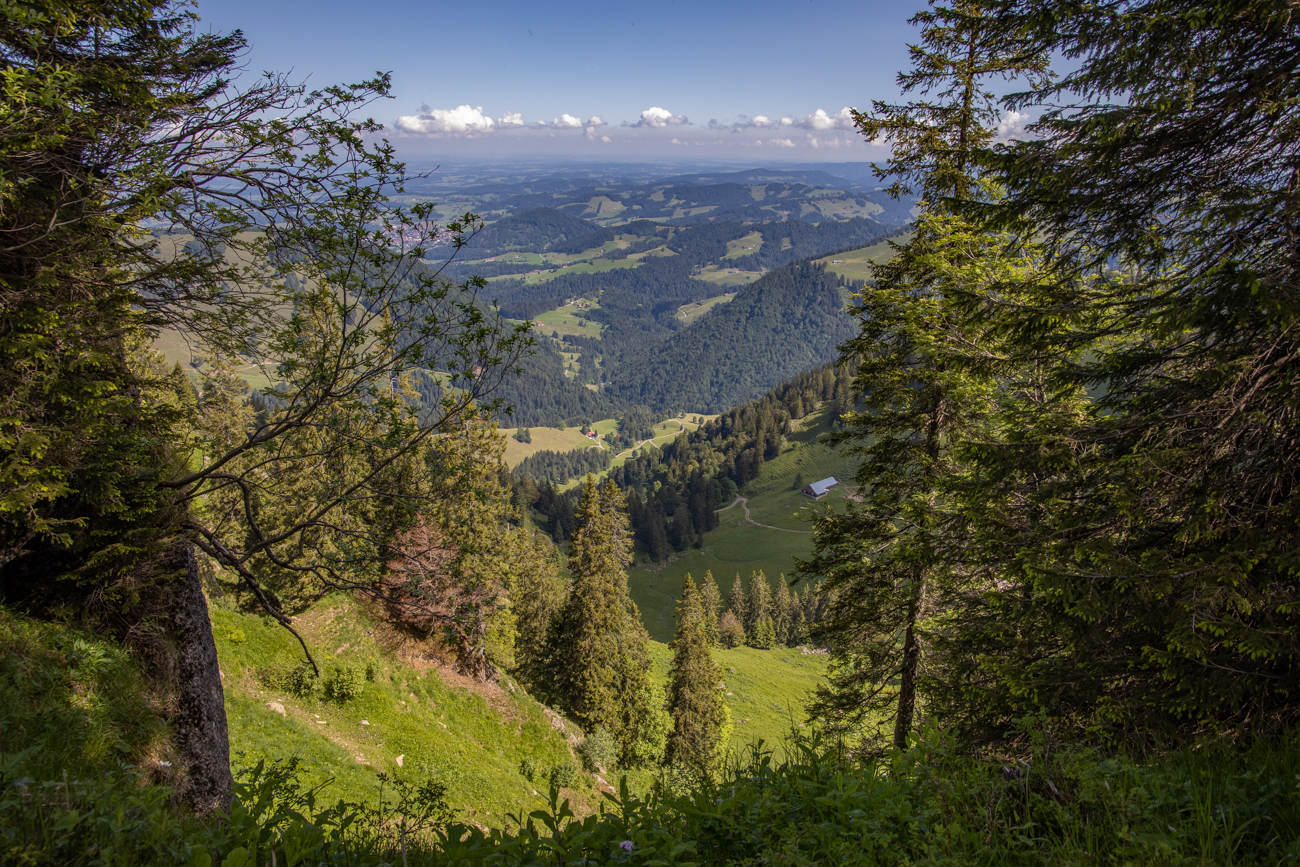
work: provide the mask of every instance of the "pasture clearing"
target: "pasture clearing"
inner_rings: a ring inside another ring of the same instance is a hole
[[[760,232],[755,231],[738,239],[727,242],[727,251],[723,259],[734,259],[756,254],[762,248],[763,237]]]
[[[828,270],[847,280],[868,280],[872,278],[873,266],[891,258],[894,254],[890,240],[871,246],[843,253],[835,254],[814,260],[815,264],[825,265]],[[893,243],[904,244],[911,236],[911,232],[891,239]]]
[[[806,654],[796,648],[775,648],[771,650],[758,650],[747,647],[728,649],[713,647],[710,653],[720,667],[725,691],[725,702],[731,714],[734,727],[729,741],[723,749],[747,758],[749,745],[761,739],[767,748],[775,750],[778,760],[782,754],[782,743],[792,727],[801,728],[805,719],[804,708],[811,692],[824,675],[828,657],[821,654]],[[665,643],[651,642],[650,654],[655,680],[667,684],[672,651]]]
[[[777,529],[763,528],[747,521],[741,504],[719,513],[720,527],[705,534],[703,549],[691,549],[672,555],[673,563],[662,564],[640,561],[629,572],[629,587],[652,637],[671,636],[674,608],[687,572],[699,581],[710,570],[725,596],[738,572],[747,588],[751,573],[760,569],[773,582],[782,574],[791,575],[796,557],[808,557],[812,550],[812,512],[841,507],[853,491],[850,484],[855,462],[818,440],[830,430],[829,404],[797,422],[788,447],[781,455],[765,463],[759,477],[742,489],[753,520]],[[842,484],[818,502],[793,487],[798,475],[804,484],[834,475]]]
[[[531,320],[534,329],[549,337],[557,335],[561,337],[568,336],[599,337],[604,329],[600,323],[585,318],[582,313],[599,308],[598,302],[582,300],[586,307],[580,307],[575,304],[570,304],[539,314]]]
[[[741,287],[747,285],[760,277],[765,272],[747,271],[722,267],[718,265],[709,265],[692,275],[696,279],[711,283],[719,286],[732,287]]]
[[[529,427],[531,443],[520,443],[514,438],[515,428],[502,427],[501,431],[506,437],[506,446],[504,459],[508,468],[513,469],[525,458],[542,450],[565,452],[593,448],[596,444],[582,434],[577,427],[570,427],[564,430],[548,427]]]
[[[712,297],[696,303],[689,303],[678,308],[677,318],[684,323],[688,324],[697,320],[718,305],[728,303],[735,297],[735,293],[725,293],[727,294]]]
[[[521,275],[526,283],[533,284],[544,283],[563,275],[573,273],[602,273],[618,269],[635,267],[640,263],[630,257],[622,260],[599,259],[575,261],[575,263],[566,266],[562,265],[540,273]],[[550,256],[559,254],[546,254]]]

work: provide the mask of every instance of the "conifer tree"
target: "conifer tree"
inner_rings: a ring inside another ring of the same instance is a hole
[[[772,649],[776,644],[776,636],[771,617],[762,617],[756,623],[749,639],[749,645],[754,648],[763,650]]]
[[[987,259],[980,237],[952,213],[952,203],[988,196],[980,171],[980,150],[992,141],[1001,106],[986,84],[993,77],[1041,80],[1047,67],[1042,54],[1022,51],[1012,33],[990,28],[980,0],[959,0],[918,13],[911,21],[921,27],[920,43],[911,47],[912,70],[899,76],[900,88],[926,97],[903,105],[873,103],[873,114],[853,113],[860,131],[869,141],[884,136],[892,145],[890,161],[874,170],[895,196],[918,191],[923,212],[908,243],[880,267],[851,310],[861,322],[859,335],[844,345],[844,360],[858,363],[855,385],[864,407],[845,416],[845,430],[835,437],[862,460],[854,479],[865,498],[839,514],[828,509],[816,524],[814,558],[800,568],[803,575],[825,577],[825,590],[835,592],[813,636],[832,647],[829,685],[820,689],[812,711],[846,728],[864,727],[863,735],[873,741],[885,733],[875,729],[881,716],[892,717],[892,744],[904,749],[916,714],[926,636],[932,618],[961,593],[951,583],[964,573],[949,569],[943,478],[958,471],[951,454],[952,439],[976,420],[989,400],[990,378],[972,373],[963,356],[978,342],[953,294]]]
[[[805,643],[807,639],[807,622],[802,602],[797,591],[792,594],[791,603],[791,620],[787,642],[788,646],[795,647]]]
[[[1004,407],[1009,437],[973,454],[982,470],[960,496],[981,550],[1002,561],[1001,593],[982,596],[990,605],[963,655],[983,659],[991,696],[1008,718],[1030,712],[1142,739],[1233,731],[1294,717],[1300,698],[1293,685],[1300,656],[1300,619],[1296,608],[1295,533],[1300,507],[1296,384],[1300,366],[1294,234],[1300,201],[1293,154],[1300,124],[1300,69],[1295,12],[1283,3],[1149,2],[1100,5],[1011,0],[998,4],[993,26],[1028,51],[1048,51],[1081,61],[1044,91],[1013,96],[1009,108],[1042,113],[1031,138],[992,157],[988,168],[1009,190],[1004,200],[967,209],[990,231],[1008,230],[1051,251],[1049,278],[1019,282],[983,300],[989,330],[1013,336],[1012,353],[1049,368],[1038,390],[1044,394],[1091,389],[1094,397],[1068,414],[1029,396]]]
[[[720,683],[721,671],[710,655],[706,613],[702,596],[688,573],[676,613],[677,622],[667,697],[667,709],[673,721],[673,729],[668,737],[664,757],[665,765],[682,767],[699,776],[708,776],[714,767],[726,714]]]
[[[784,647],[790,643],[790,633],[792,621],[792,601],[787,581],[783,573],[777,581],[772,603],[772,622],[776,644]]]
[[[770,622],[772,618],[772,592],[768,580],[762,571],[758,570],[751,573],[749,590],[746,607],[746,618],[745,622],[746,632],[752,639],[755,634],[761,621],[766,620]]]
[[[739,573],[737,573],[728,596],[728,610],[736,619],[740,625],[742,632],[742,644],[743,642],[743,634],[747,628],[748,618],[748,598]]]
[[[628,593],[625,569],[632,563],[631,534],[623,507],[623,498],[611,481],[599,489],[593,477],[587,477],[577,511],[578,524],[573,536],[569,562],[571,581],[569,596],[547,641],[553,667],[549,679],[551,697],[588,732],[602,728],[611,733],[619,747],[620,763],[627,765],[636,762],[638,746],[651,724],[654,706],[647,651],[648,637]]]
[[[552,547],[545,537],[528,538],[525,545],[529,555],[520,559],[519,568],[511,589],[512,609],[515,616],[517,633],[515,658],[516,672],[524,682],[530,685],[545,685],[548,662],[547,641],[551,628],[568,596],[567,587],[559,572]]]
[[[700,590],[702,603],[705,614],[705,626],[711,646],[719,644],[719,633],[718,622],[723,612],[723,601],[720,591],[710,570],[706,570],[705,578]]]

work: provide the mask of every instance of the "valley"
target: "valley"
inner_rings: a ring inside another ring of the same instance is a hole
[[[0,867],[1057,867],[1269,867],[1300,864],[1300,269],[1294,221],[1300,210],[1300,20],[1291,3],[930,0],[929,4],[380,4],[356,10],[224,0],[5,4],[4,146],[0,155]]]

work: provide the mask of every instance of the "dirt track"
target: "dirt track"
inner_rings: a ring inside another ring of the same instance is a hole
[[[729,510],[738,504],[742,505],[745,515],[745,520],[754,525],[760,527],[787,532],[803,534],[812,534],[812,531],[804,531],[778,527],[762,524],[752,519],[748,506],[748,498],[738,496],[730,505],[714,511],[718,513]]]

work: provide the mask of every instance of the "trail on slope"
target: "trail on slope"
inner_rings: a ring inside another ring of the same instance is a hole
[[[674,433],[666,433],[656,437],[638,442],[633,446],[614,456],[611,460],[616,460],[630,454],[642,447],[648,445],[657,448],[661,448],[655,440],[660,439],[674,438],[682,433],[689,431],[680,420],[672,419],[679,424],[679,431]],[[695,425],[697,427],[689,430],[698,429],[699,425]]]
[[[738,495],[736,499],[730,505],[714,511],[719,513],[731,509],[737,504],[741,504],[745,515],[745,520],[754,525],[759,527],[787,532],[803,534],[812,534],[812,531],[804,531],[778,527],[757,522],[751,517],[747,498]]]

